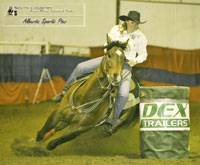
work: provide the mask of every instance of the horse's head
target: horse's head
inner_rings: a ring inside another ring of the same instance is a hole
[[[122,72],[125,60],[124,50],[126,47],[128,43],[128,40],[124,43],[117,41],[112,42],[110,38],[107,35],[107,46],[104,47],[107,51],[104,58],[105,61],[104,68],[106,74],[109,82],[114,86],[119,85],[122,79]]]

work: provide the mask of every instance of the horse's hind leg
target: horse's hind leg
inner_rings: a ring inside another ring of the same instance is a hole
[[[53,140],[48,143],[47,148],[48,150],[52,150],[54,149],[59,145],[68,141],[72,140],[81,134],[89,130],[90,129],[92,128],[90,127],[78,127],[74,129],[66,134],[65,135]]]
[[[61,119],[61,114],[57,113],[57,111],[53,111],[49,117],[48,118],[46,122],[40,131],[38,131],[36,139],[36,141],[40,141],[43,140],[44,137],[46,133],[50,132],[48,131],[53,131],[52,129],[56,127],[56,126],[59,122]]]

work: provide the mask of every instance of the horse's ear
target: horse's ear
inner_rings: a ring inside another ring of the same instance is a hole
[[[128,38],[126,42],[125,43],[126,48],[127,47],[129,40]]]
[[[107,33],[107,44],[110,44],[112,41],[110,37],[109,37]]]

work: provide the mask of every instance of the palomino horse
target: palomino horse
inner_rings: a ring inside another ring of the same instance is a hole
[[[47,144],[47,149],[51,150],[55,148],[59,145],[63,143],[71,140],[83,133],[93,128],[100,123],[108,111],[109,103],[109,95],[112,90],[111,86],[119,86],[119,84],[122,80],[122,72],[125,60],[125,56],[123,51],[126,47],[128,41],[124,43],[112,42],[107,36],[107,52],[100,64],[93,74],[86,80],[83,79],[72,84],[65,96],[63,98],[57,110],[53,112],[48,118],[45,124],[41,130],[37,133],[36,142],[44,141],[49,138],[57,132],[63,130],[67,131],[62,136],[52,140]],[[67,126],[71,126],[69,131],[65,130]]]

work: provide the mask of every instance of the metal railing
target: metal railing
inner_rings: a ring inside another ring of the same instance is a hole
[[[86,49],[90,49],[89,47],[85,46],[70,45],[64,44],[58,44],[47,42],[34,42],[18,41],[14,42],[10,41],[0,41],[0,45],[6,45],[10,46],[15,45],[21,46],[28,45],[37,46],[41,46],[41,54],[50,54],[54,53],[57,54],[55,53],[63,54],[64,56],[65,52],[64,49],[65,47],[69,48]],[[59,53],[60,52],[62,53]]]

